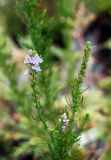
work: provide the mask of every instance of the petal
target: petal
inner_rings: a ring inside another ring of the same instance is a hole
[[[29,68],[26,68],[25,72],[24,70],[24,75],[29,75]]]
[[[42,58],[37,54],[32,58],[32,63],[34,64],[38,64],[43,62]]]
[[[37,72],[41,71],[41,69],[39,65],[34,65],[33,67],[32,65],[32,70],[35,70]]]
[[[31,54],[32,56],[32,52],[33,52],[31,48],[29,51],[30,56]]]
[[[25,57],[24,63],[28,64],[31,63],[32,63],[32,61],[31,57]]]

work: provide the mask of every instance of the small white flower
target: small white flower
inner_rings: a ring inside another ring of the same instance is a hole
[[[33,67],[32,65],[32,70],[37,71],[35,72],[40,72],[41,70],[40,66],[38,65],[34,65]]]
[[[29,75],[29,68],[26,68],[25,72],[24,70],[24,75]]]
[[[64,126],[62,126],[61,129],[62,132],[65,132],[66,127]]]
[[[30,56],[31,54],[32,56],[32,52],[33,52],[31,48],[29,51]]]

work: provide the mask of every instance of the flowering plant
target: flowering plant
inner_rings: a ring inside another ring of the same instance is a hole
[[[42,58],[38,55],[37,55],[35,51],[30,50],[29,52],[30,56],[25,58],[24,63],[25,63],[29,66],[31,75],[31,85],[33,93],[32,94],[33,100],[38,113],[39,120],[41,121],[44,127],[45,131],[45,133],[48,137],[48,140],[46,137],[45,142],[47,143],[49,150],[49,159],[50,157],[54,160],[66,160],[70,159],[70,157],[69,153],[72,147],[79,139],[81,134],[84,130],[85,125],[87,122],[89,118],[88,114],[87,114],[83,117],[81,121],[79,119],[79,111],[81,107],[82,101],[82,93],[81,86],[84,80],[84,77],[90,52],[91,52],[91,44],[90,42],[86,42],[86,46],[84,50],[84,54],[83,59],[78,77],[76,80],[72,80],[71,89],[72,93],[72,99],[69,105],[70,109],[66,109],[66,111],[60,118],[57,125],[53,126],[53,128],[49,125],[45,115],[45,106],[42,106],[41,103],[40,99],[40,95],[38,91],[37,76],[38,76],[36,72],[42,71],[41,70],[39,65],[43,62]],[[37,65],[37,66],[36,70],[35,67],[33,70],[33,65]],[[35,52],[35,56],[34,54]],[[38,68],[39,66],[39,70]],[[79,127],[78,125],[79,123]]]
[[[35,71],[36,72],[37,72],[41,71],[40,64],[41,63],[43,62],[42,58],[35,52],[33,52],[30,48],[29,52],[30,56],[25,57],[24,63],[27,64],[29,64],[29,67],[28,69],[27,67],[25,71],[26,76],[28,73],[29,75],[29,69],[30,67],[30,70],[31,69]],[[34,56],[31,54],[36,53]]]

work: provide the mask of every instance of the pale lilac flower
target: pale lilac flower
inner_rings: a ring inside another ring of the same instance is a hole
[[[33,57],[32,58],[32,64],[38,64],[43,62],[42,58],[37,54]]]
[[[66,113],[64,113],[59,120],[59,122],[61,122],[65,124],[66,125],[68,125],[69,119],[67,117]]]
[[[69,122],[69,118],[68,120],[66,113],[64,113],[59,120],[60,123],[62,124],[61,129],[62,132],[65,132],[66,127],[67,128]]]
[[[32,52],[33,52],[31,48],[29,51],[30,56],[31,54],[32,56]]]
[[[63,115],[62,115],[64,119],[67,119],[67,116],[65,112]]]
[[[30,69],[33,68],[31,69],[37,72],[40,72],[41,71],[40,64],[41,63],[43,62],[42,58],[37,54],[34,56],[32,56],[33,52],[34,51],[30,49],[29,52],[30,56],[25,57],[24,63],[26,64],[30,64],[30,68],[29,66]],[[26,69],[25,74],[28,74],[30,72],[27,70]]]
[[[36,64],[37,65],[32,66],[32,70],[37,71],[35,72],[40,72],[41,70],[40,66]]]
[[[24,63],[27,64],[33,63],[32,62],[32,61],[31,57],[25,57]]]
[[[70,119],[63,119],[63,122],[65,126],[68,126],[69,120]]]
[[[61,132],[65,132],[66,127],[64,126],[61,127]]]
[[[68,127],[69,119],[67,117],[66,113],[65,113],[61,116],[63,117],[62,121],[66,127],[67,125]]]
[[[29,68],[26,68],[25,72],[24,70],[24,75],[29,75]]]

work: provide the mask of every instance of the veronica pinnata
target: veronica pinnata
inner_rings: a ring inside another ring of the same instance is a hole
[[[68,127],[69,119],[67,117],[66,113],[64,113],[59,120],[59,121],[61,124],[61,132],[65,132],[67,125]]]
[[[41,71],[40,65],[43,61],[43,60],[40,55],[37,54],[37,52],[30,49],[29,52],[29,56],[26,56],[24,60],[24,63],[28,65],[28,69],[27,67],[24,73],[26,75],[28,75],[30,72],[30,68],[32,71],[39,72]]]

